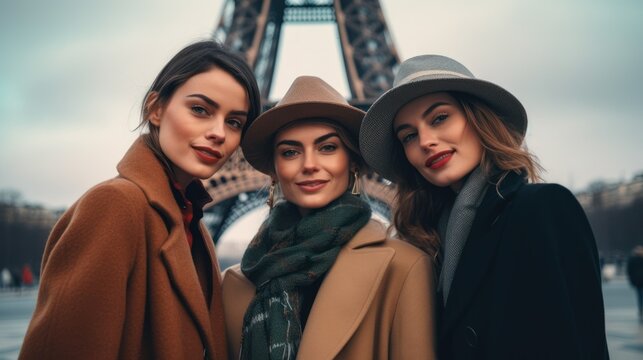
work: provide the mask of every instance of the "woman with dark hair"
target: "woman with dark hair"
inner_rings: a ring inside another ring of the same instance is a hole
[[[240,265],[229,268],[224,274],[223,287],[224,307],[230,354],[233,359],[434,359],[431,259],[420,250],[404,242],[387,239],[384,226],[371,219],[371,208],[360,196],[359,175],[364,169],[357,143],[357,136],[364,113],[353,107],[334,89],[318,77],[304,76],[296,79],[282,100],[253,123],[242,143],[245,157],[252,166],[274,179],[269,203],[274,204],[268,217],[244,254]],[[274,203],[274,186],[279,186],[283,199]]]
[[[527,184],[539,180],[540,165],[524,146],[527,116],[522,104],[509,92],[497,85],[474,77],[462,64],[443,56],[425,55],[412,58],[402,63],[395,78],[394,87],[379,98],[370,109],[361,127],[360,148],[366,162],[384,177],[397,183],[398,190],[394,221],[395,228],[401,237],[423,249],[440,263],[437,285],[438,331],[438,357],[442,359],[603,359],[608,357],[605,335],[604,311],[595,240],[583,210],[569,190],[557,184]]]
[[[141,126],[147,130],[132,146],[118,165],[118,176],[93,187],[68,209],[55,226],[48,240],[43,258],[41,282],[36,308],[21,349],[20,359],[117,359],[191,359],[202,358],[227,359],[227,352],[221,293],[221,279],[212,241],[201,222],[203,205],[212,200],[200,181],[212,176],[238,148],[244,132],[260,111],[259,91],[251,70],[242,59],[212,41],[203,41],[188,46],[175,55],[161,71],[148,91],[143,102]]]

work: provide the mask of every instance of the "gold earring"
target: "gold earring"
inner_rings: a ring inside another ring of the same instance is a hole
[[[354,182],[351,193],[353,195],[358,196],[360,195],[360,191],[359,176],[357,169],[354,173]]]
[[[270,185],[268,199],[267,198],[266,203],[272,210],[274,203],[274,196],[276,184],[276,180],[272,180],[271,187]]]

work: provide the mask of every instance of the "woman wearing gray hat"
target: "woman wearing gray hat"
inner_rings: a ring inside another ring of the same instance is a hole
[[[462,64],[443,56],[425,55],[412,58],[402,63],[392,88],[377,100],[366,115],[360,131],[360,148],[366,162],[384,177],[397,183],[398,190],[394,224],[400,236],[435,257],[440,265],[437,283],[438,332],[438,357],[442,359],[603,359],[608,357],[605,335],[604,311],[595,241],[584,212],[570,191],[557,184],[527,184],[539,180],[539,164],[523,145],[527,124],[527,115],[522,105],[512,94],[495,84],[475,78]]]
[[[275,203],[268,217],[244,254],[240,265],[233,266],[224,273],[223,288],[224,307],[230,354],[236,359],[434,359],[432,288],[432,261],[424,252],[402,241],[387,239],[384,226],[371,219],[371,208],[359,195],[359,172],[363,167],[356,140],[364,113],[348,104],[339,93],[318,77],[304,76],[296,79],[282,100],[272,109],[264,113],[249,127],[242,144],[245,157],[252,166],[273,178],[273,186],[277,183],[284,200]]]

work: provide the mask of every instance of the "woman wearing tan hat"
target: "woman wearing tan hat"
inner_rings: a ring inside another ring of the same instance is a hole
[[[526,184],[538,180],[539,164],[523,145],[527,122],[526,112],[521,104],[512,94],[495,84],[475,78],[462,64],[443,56],[425,55],[412,58],[401,64],[392,89],[380,97],[370,109],[363,122],[360,134],[360,148],[366,162],[383,176],[397,183],[398,191],[394,223],[400,236],[439,259],[440,268],[437,287],[438,327],[438,357],[442,359],[603,359],[608,357],[605,337],[604,312],[595,241],[584,213],[574,196],[562,186],[553,184]]]
[[[131,147],[117,167],[119,175],[92,188],[67,210],[55,226],[47,242],[43,259],[41,280],[37,304],[22,346],[20,359],[224,359],[228,358],[222,305],[220,273],[212,241],[200,221],[203,205],[211,200],[200,180],[212,177],[239,146],[244,130],[260,112],[259,91],[252,71],[242,59],[212,41],[203,41],[187,46],[173,57],[156,77],[143,102],[141,127],[147,130]]]
[[[304,76],[296,79],[282,100],[253,123],[242,143],[244,154],[251,165],[272,177],[281,190],[284,199],[275,203],[268,217],[244,254],[241,264],[230,268],[224,273],[223,290],[230,356],[236,359],[433,359],[432,263],[429,257],[418,249],[404,242],[387,239],[384,227],[371,219],[371,208],[359,195],[359,173],[363,167],[356,140],[364,113],[350,106],[339,93],[319,78]]]

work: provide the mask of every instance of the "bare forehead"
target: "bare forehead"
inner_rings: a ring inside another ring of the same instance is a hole
[[[334,128],[328,124],[311,122],[295,122],[278,131],[275,137],[275,143],[285,140],[292,140],[304,143],[309,141],[312,142],[321,136],[331,133],[336,132]]]
[[[199,93],[220,101],[226,100],[234,107],[246,108],[248,103],[248,98],[246,90],[242,84],[228,72],[222,69],[216,67],[209,70],[192,76],[183,84],[176,91],[184,94]]]

